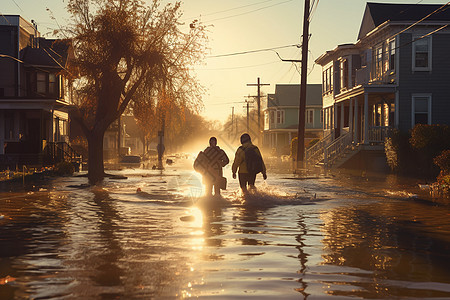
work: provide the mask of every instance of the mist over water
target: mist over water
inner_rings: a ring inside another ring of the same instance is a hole
[[[107,179],[102,186],[81,188],[86,178],[69,177],[55,179],[46,186],[32,191],[4,192],[0,194],[0,260],[0,299],[172,299],[194,297],[209,299],[251,298],[258,299],[356,299],[392,298],[433,299],[450,297],[450,210],[448,206],[411,197],[413,183],[393,177],[326,177],[302,180],[293,179],[291,174],[268,174],[267,183],[258,175],[256,192],[244,197],[239,191],[237,181],[232,179],[229,167],[225,168],[229,186],[220,198],[204,199],[200,176],[192,170],[192,160],[177,160],[163,171],[138,169],[115,172],[127,176],[127,180]]]

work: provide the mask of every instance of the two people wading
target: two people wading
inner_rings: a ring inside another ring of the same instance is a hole
[[[209,141],[210,146],[199,153],[194,163],[194,169],[198,172],[202,174],[204,183],[206,188],[206,196],[212,196],[213,189],[216,196],[220,196],[220,189],[226,189],[227,180],[223,175],[222,168],[228,164],[229,160],[225,152],[217,146],[217,138],[211,137]],[[242,145],[237,149],[232,167],[233,178],[236,179],[236,173],[238,173],[240,187],[243,193],[247,193],[249,189],[254,189],[256,176],[258,173],[262,173],[264,180],[267,178],[265,165],[263,161],[262,156],[258,147],[252,144],[250,136],[246,133],[241,136],[240,140]]]

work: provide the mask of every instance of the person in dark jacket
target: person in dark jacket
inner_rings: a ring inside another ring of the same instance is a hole
[[[194,169],[198,171],[202,174],[207,196],[212,196],[213,187],[214,189],[214,195],[216,196],[220,195],[220,188],[224,189],[224,181],[222,168],[229,163],[229,159],[225,152],[217,145],[217,140],[215,137],[211,137],[209,141],[209,145],[205,150],[200,152],[196,159],[194,163]]]
[[[250,135],[246,133],[239,137],[242,145],[237,149],[232,167],[233,178],[236,179],[236,171],[239,175],[239,183],[242,191],[245,193],[247,192],[247,184],[251,189],[255,189],[255,182],[257,173],[261,172],[264,180],[267,179],[266,168],[262,158],[262,156],[258,147],[252,144]],[[257,161],[259,161],[259,167],[253,170],[249,170],[250,164],[250,159]],[[253,159],[248,155],[251,153],[253,154]]]

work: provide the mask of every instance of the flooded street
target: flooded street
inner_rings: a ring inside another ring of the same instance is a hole
[[[229,299],[253,298],[258,299],[391,299],[396,298],[427,299],[450,299],[450,207],[410,197],[407,186],[391,175],[385,178],[346,177],[339,180],[335,177],[300,180],[291,178],[292,174],[270,174],[266,183],[258,174],[258,193],[244,199],[238,191],[237,180],[231,179],[230,167],[225,168],[229,188],[223,192],[223,199],[202,199],[201,177],[192,170],[192,161],[177,161],[163,172],[155,170],[124,170],[115,173],[127,176],[127,180],[107,179],[102,187],[85,187],[79,185],[87,182],[87,178],[77,177],[59,178],[34,191],[0,192],[0,299],[176,299],[180,298]]]

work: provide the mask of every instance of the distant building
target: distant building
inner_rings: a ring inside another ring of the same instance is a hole
[[[0,164],[36,164],[43,163],[44,152],[48,150],[54,154],[58,147],[57,142],[59,142],[59,152],[69,151],[68,144],[68,111],[71,104],[72,89],[68,79],[66,68],[69,58],[72,54],[71,42],[67,40],[57,40],[41,38],[36,26],[17,15],[3,15],[0,19]]]
[[[266,150],[273,151],[278,154],[289,154],[292,139],[297,136],[298,130],[299,103],[300,99],[300,85],[290,84],[277,84],[275,90],[275,94],[269,94],[267,98],[267,107],[264,112],[265,116],[264,121],[264,136],[263,145]],[[313,139],[318,139],[322,137],[322,116],[321,112],[322,108],[321,88],[321,84],[307,84],[307,94],[305,124],[305,146]]]
[[[310,153],[313,162],[323,160],[326,166],[348,166],[353,158],[366,164],[376,160],[367,159],[368,152],[373,151],[383,152],[383,144],[391,129],[396,128],[407,133],[417,123],[432,124],[450,124],[450,72],[450,26],[450,9],[441,9],[443,5],[367,3],[360,29],[357,42],[353,44],[343,44],[321,55],[316,61],[322,68],[322,86],[324,121],[324,140],[317,144],[316,154]]]

